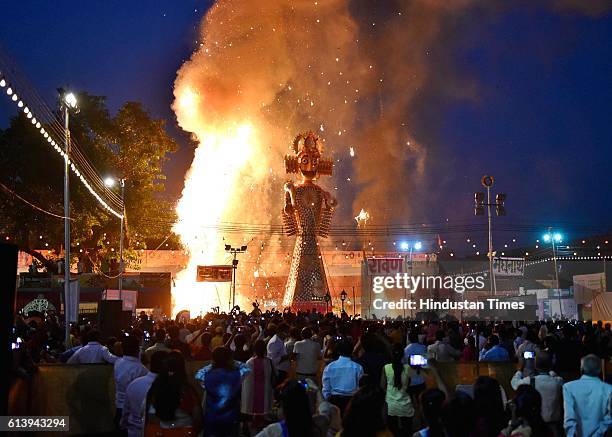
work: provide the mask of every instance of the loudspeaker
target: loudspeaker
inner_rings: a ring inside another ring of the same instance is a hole
[[[102,339],[106,339],[110,337],[114,337],[119,338],[121,333],[122,325],[122,300],[100,300],[98,307],[98,325]]]

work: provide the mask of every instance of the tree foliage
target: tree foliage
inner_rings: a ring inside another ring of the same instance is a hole
[[[177,149],[177,143],[166,133],[164,120],[155,119],[137,102],[127,102],[112,116],[107,108],[104,97],[81,93],[78,98],[80,111],[70,117],[71,136],[101,175],[125,180],[126,230],[126,258],[134,257],[134,249],[145,249],[148,243],[155,244],[172,234],[169,223],[174,221],[174,205],[165,195],[163,167],[169,155]],[[63,216],[63,159],[53,150],[22,113],[12,119],[8,128],[0,131],[0,181],[6,188],[0,187],[0,207],[3,213],[0,219],[0,233],[12,238],[21,249],[38,257],[40,261],[52,268],[36,249],[52,249],[56,257],[60,257],[63,250],[63,220],[40,211],[15,196],[19,196],[51,213]],[[97,264],[110,258],[117,258],[120,228],[118,219],[104,209],[72,173],[70,183],[72,252],[75,257],[86,254]],[[162,225],[151,225],[151,218],[155,218]],[[174,245],[178,244],[174,236],[168,240]],[[119,194],[118,182],[113,189]]]

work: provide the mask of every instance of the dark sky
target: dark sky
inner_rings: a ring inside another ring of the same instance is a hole
[[[425,134],[438,144],[428,164],[424,196],[427,207],[417,218],[430,221],[471,218],[471,193],[480,189],[479,178],[487,172],[496,176],[495,190],[508,193],[507,207],[509,216],[500,220],[558,225],[571,234],[574,223],[612,224],[612,172],[610,166],[612,157],[612,14],[597,17],[546,10],[514,8],[476,27],[470,19],[460,26],[461,50],[453,55],[454,68],[473,81],[478,89],[476,99],[460,100],[423,95],[419,106],[411,110]],[[168,186],[171,193],[180,193],[184,173],[190,163],[192,151],[180,134],[170,107],[175,72],[189,56],[196,43],[199,23],[210,2],[189,0],[103,1],[3,1],[0,19],[0,42],[48,102],[53,102],[55,88],[63,84],[106,97],[112,111],[127,100],[140,100],[155,116],[165,118],[184,146],[168,164]],[[0,102],[0,127],[6,127],[14,107],[4,97]]]

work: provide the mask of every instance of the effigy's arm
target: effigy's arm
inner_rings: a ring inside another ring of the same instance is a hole
[[[332,197],[330,193],[322,189],[321,190],[324,201],[324,205],[321,212],[321,216],[320,223],[318,231],[318,236],[325,238],[328,236],[331,228],[331,223],[333,216],[334,210],[338,203],[336,199]]]
[[[282,212],[283,228],[286,234],[290,236],[297,234],[297,222],[295,216],[295,211],[294,207],[295,203],[295,187],[292,181],[286,183],[284,187],[285,195],[285,204]]]

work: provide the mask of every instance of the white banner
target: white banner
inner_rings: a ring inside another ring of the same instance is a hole
[[[138,292],[135,290],[122,290],[121,293],[117,290],[113,289],[108,289],[103,292],[102,300],[123,300],[122,307],[123,311],[130,311],[134,312],[136,309]]]
[[[524,276],[525,261],[524,258],[495,257],[493,260],[493,271],[496,276]]]
[[[78,323],[79,298],[80,290],[80,284],[78,280],[71,280],[69,290],[68,300],[65,311],[67,316],[68,322],[73,323]]]

